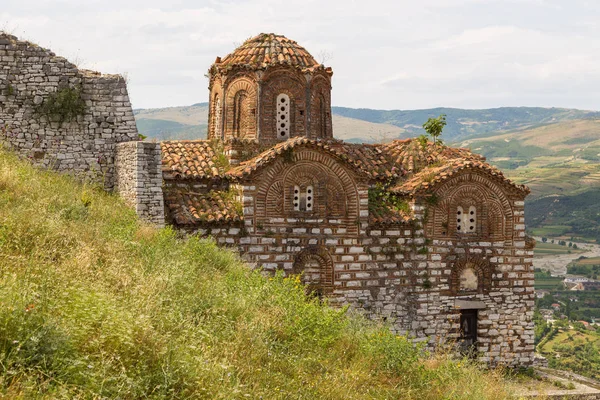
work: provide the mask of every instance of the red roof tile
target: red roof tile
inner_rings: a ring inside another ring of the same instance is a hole
[[[390,163],[385,154],[378,146],[365,144],[352,144],[337,140],[315,140],[302,137],[297,137],[278,144],[265,151],[253,158],[244,162],[227,172],[227,175],[236,178],[247,177],[255,171],[275,160],[275,159],[291,149],[302,147],[310,147],[322,149],[339,158],[347,163],[358,171],[373,179],[396,178],[403,175],[403,170]]]
[[[309,70],[325,68],[313,58],[307,50],[294,41],[289,39],[284,36],[271,33],[262,33],[247,40],[240,46],[231,53],[220,60],[216,61],[211,68],[215,68],[220,70],[230,68],[236,66],[243,66],[255,69],[262,69],[272,65],[282,64],[296,67],[302,70]],[[328,67],[327,71],[331,71]]]
[[[163,177],[167,179],[181,178],[185,179],[204,178],[213,178],[224,177],[225,173],[228,168],[228,163],[221,150],[217,149],[215,142],[204,140],[187,140],[185,141],[165,141],[161,142]]]
[[[174,220],[177,225],[192,225],[200,223],[214,223],[239,222],[243,220],[242,209],[241,203],[235,200],[231,193],[227,191],[212,190],[207,193],[192,192],[188,190],[171,188],[165,193],[165,204]]]

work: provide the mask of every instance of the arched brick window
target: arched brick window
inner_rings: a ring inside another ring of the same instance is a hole
[[[277,109],[275,126],[276,126],[277,135],[278,139],[283,140],[289,139],[290,135],[290,99],[288,95],[284,93],[282,93],[277,96],[276,103],[276,107]]]
[[[234,105],[233,115],[234,113],[233,124],[233,131],[234,137],[242,138],[245,136],[248,126],[248,118],[250,118],[248,93],[244,90],[239,90],[235,95],[234,102],[233,107]]]
[[[222,114],[221,100],[218,94],[216,96],[215,94],[214,105],[213,113],[214,117],[214,133],[215,137],[220,137],[222,136],[221,127],[221,112]]]
[[[293,207],[294,211],[313,211],[315,198],[314,187],[313,185],[303,186],[295,185],[293,188],[293,197],[292,195],[293,203]]]
[[[458,206],[456,211],[457,231],[459,233],[477,233],[477,207],[471,205],[467,207]]]
[[[319,297],[327,296],[333,292],[333,262],[329,253],[325,247],[310,247],[303,250],[296,256],[293,268],[293,274],[301,274],[302,282],[306,285],[308,290]]]
[[[450,289],[452,294],[457,295],[466,294],[464,295],[483,293],[488,293],[491,289],[494,266],[485,259],[481,258],[467,258],[457,261],[453,267],[451,279],[450,283],[451,285]]]

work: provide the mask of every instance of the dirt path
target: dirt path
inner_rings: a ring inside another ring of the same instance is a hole
[[[567,265],[572,261],[577,259],[582,256],[590,258],[593,257],[600,257],[600,245],[595,244],[572,242],[577,245],[577,247],[586,251],[582,253],[566,254],[535,256],[533,262],[534,268],[541,268],[539,269],[550,271],[552,275],[557,276],[566,274],[567,270]],[[533,237],[536,241],[541,242],[541,237]]]

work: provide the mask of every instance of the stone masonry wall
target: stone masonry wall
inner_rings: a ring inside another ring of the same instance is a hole
[[[128,94],[125,80],[119,75],[103,75],[99,73],[78,69],[75,65],[47,50],[29,42],[20,41],[14,37],[0,32],[0,143],[24,157],[28,158],[36,165],[89,178],[101,183],[109,190],[114,186],[114,165],[115,147],[117,143],[138,140],[138,134]],[[79,92],[85,104],[85,111],[71,120],[63,120],[51,115],[42,115],[39,109],[63,88],[70,88]]]
[[[138,215],[143,219],[155,225],[162,227],[165,223],[165,216],[162,186],[161,152],[160,143],[146,142],[127,142],[117,144],[115,160],[115,191],[131,205],[135,208]]]

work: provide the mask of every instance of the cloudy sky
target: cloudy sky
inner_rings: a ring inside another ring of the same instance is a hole
[[[224,56],[248,38],[262,32],[277,32],[297,41],[317,58],[333,68],[333,104],[339,106],[394,109],[412,109],[442,106],[468,108],[511,106],[567,107],[600,110],[600,1],[596,0],[216,0],[2,0],[0,11],[0,29],[49,48],[83,67],[107,73],[120,73],[128,75],[131,100],[135,108],[175,106],[208,101],[207,81],[204,75],[216,56]]]

